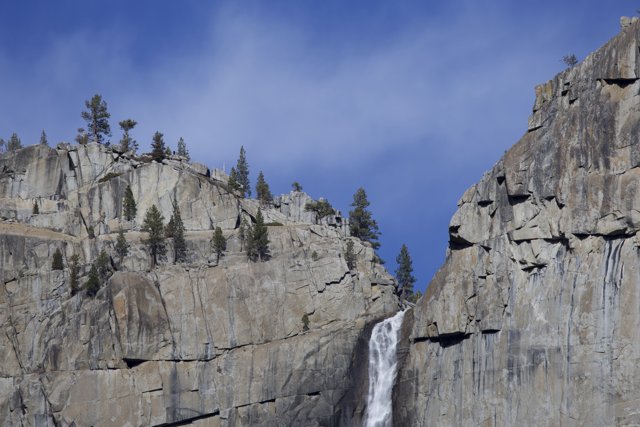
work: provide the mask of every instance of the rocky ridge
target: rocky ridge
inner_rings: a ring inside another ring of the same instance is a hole
[[[527,132],[479,182],[464,193],[449,227],[450,243],[446,260],[413,313],[405,318],[404,358],[394,393],[395,425],[576,425],[639,425],[640,377],[640,243],[640,24],[637,19],[623,19],[621,33],[581,62],[536,88],[536,97]]]
[[[272,258],[266,262],[248,262],[237,232],[242,217],[252,222],[260,204],[254,200],[240,198],[226,190],[226,174],[173,157],[157,163],[96,144],[76,146],[61,143],[57,148],[33,146],[0,155],[0,361],[0,418],[2,424],[51,426],[72,425],[116,426],[155,425],[346,425],[361,416],[362,403],[352,391],[358,386],[359,350],[373,322],[397,312],[399,306],[392,277],[377,262],[371,246],[348,236],[348,225],[339,213],[319,220],[303,208],[311,198],[300,191],[281,196],[262,211],[269,226]],[[163,264],[151,270],[140,227],[145,211],[154,203],[168,220],[174,197],[179,204],[186,229],[188,260],[180,265]],[[51,271],[51,257],[57,248],[64,253],[65,266],[72,254],[80,255],[82,282],[97,254],[104,248],[117,266],[113,248],[117,231],[122,228],[131,246],[130,254],[93,299],[82,292],[71,297],[68,271]],[[215,226],[221,226],[228,241],[228,252],[218,263],[208,245]],[[133,222],[121,219],[123,191],[130,184],[139,210]],[[343,256],[348,239],[354,240],[358,268],[349,270]],[[40,213],[31,213],[37,199]],[[308,316],[308,328],[301,318]]]

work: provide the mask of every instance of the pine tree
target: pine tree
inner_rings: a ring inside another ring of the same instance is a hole
[[[242,251],[246,241],[249,228],[245,218],[242,218],[240,222],[239,229],[238,233],[241,245],[241,249]]]
[[[255,260],[256,256],[254,238],[253,229],[254,227],[248,224],[245,229],[244,246],[245,252],[246,250],[247,255],[250,260]]]
[[[292,184],[292,190],[296,192],[302,192],[303,190],[303,188],[299,182],[295,181]]]
[[[254,225],[248,233],[247,244],[247,252],[251,260],[255,261],[256,260],[263,261],[268,260],[270,255],[269,250],[268,230],[264,222],[264,218],[260,209],[259,208],[256,217],[256,221]]]
[[[226,249],[226,240],[223,234],[222,230],[219,226],[215,228],[214,233],[210,242],[212,250],[216,253],[218,263],[223,254]]]
[[[166,147],[163,138],[163,134],[157,131],[156,131],[153,137],[152,142],[152,146],[151,144],[152,150],[151,155],[153,160],[160,162],[165,158],[166,154]]]
[[[93,263],[90,270],[87,282],[85,284],[85,289],[87,290],[87,294],[92,297],[96,295],[100,287],[100,278],[98,270],[96,263]]]
[[[36,215],[40,213],[39,209],[39,205],[37,200],[35,200],[32,210],[32,214]]]
[[[233,192],[236,192],[240,190],[240,186],[237,180],[238,176],[235,167],[232,167],[229,175],[228,184],[229,190]]]
[[[420,290],[418,290],[408,299],[415,304],[419,299],[423,296]]]
[[[77,131],[78,132],[75,138],[75,140],[78,144],[83,145],[84,145],[88,144],[89,140],[89,136],[86,132],[84,128],[78,128]]]
[[[107,112],[107,105],[106,103],[99,94],[95,94],[90,100],[85,101],[85,106],[87,110],[82,112],[81,116],[87,123],[87,130],[89,134],[93,136],[93,141],[98,143],[109,142],[104,139],[111,135],[110,126],[108,120],[111,114]]]
[[[136,141],[132,139],[129,133],[138,123],[134,120],[130,119],[126,119],[119,122],[119,125],[123,133],[122,139],[120,140],[121,148],[123,152],[127,152],[131,150],[136,151],[138,147],[138,145]]]
[[[410,298],[413,293],[413,286],[416,280],[412,273],[413,272],[412,261],[407,247],[404,243],[396,259],[397,267],[395,273],[399,288],[401,291],[401,297],[406,300],[410,299]]]
[[[6,141],[2,138],[0,138],[0,153],[4,151],[6,147]]]
[[[57,248],[53,255],[52,262],[52,270],[63,270],[64,268],[63,260],[63,256],[59,248]]]
[[[563,56],[562,60],[568,67],[572,67],[576,65],[579,62],[575,54],[569,54]]]
[[[305,206],[305,211],[315,212],[317,219],[321,219],[327,216],[331,215],[335,213],[334,209],[328,200],[322,198],[316,202],[317,201],[308,202]]]
[[[171,156],[172,156],[172,151],[168,145],[165,149],[165,158],[167,158]]]
[[[181,136],[177,144],[177,155],[186,158],[187,162],[191,160],[189,152],[186,146],[186,144],[183,138]]]
[[[115,249],[119,257],[120,264],[122,264],[125,256],[129,254],[129,245],[125,237],[122,229],[120,229],[116,240]]]
[[[349,212],[350,234],[353,236],[370,243],[374,249],[378,249],[380,245],[378,238],[380,234],[377,223],[373,218],[371,212],[366,208],[370,205],[365,190],[361,187],[356,192],[353,197],[353,202],[351,205],[354,209]]]
[[[43,145],[48,145],[47,137],[45,132],[43,129],[41,135],[40,140],[40,144]]]
[[[246,154],[245,150],[243,146],[241,146],[239,157],[236,165],[235,170],[237,175],[236,180],[243,195],[243,197],[251,197],[251,192],[249,176],[249,166],[246,159]]]
[[[166,229],[166,236],[173,239],[174,255],[174,263],[185,261],[186,255],[186,243],[184,235],[185,231],[185,228],[181,218],[181,214],[179,208],[176,198],[174,196],[173,205],[173,212]]]
[[[263,204],[269,204],[273,201],[273,197],[270,191],[269,185],[266,183],[263,172],[260,171],[257,179],[256,186],[256,195],[259,201]]]
[[[77,254],[73,254],[70,258],[70,266],[69,264],[70,272],[69,278],[70,284],[70,291],[72,296],[76,294],[79,290],[79,274],[80,272],[79,257]]]
[[[13,133],[9,139],[7,145],[7,151],[14,151],[23,148],[21,141],[17,134],[18,133]]]
[[[172,215],[169,220],[169,221],[165,227],[165,237],[168,238],[173,238],[174,234],[174,228],[175,228],[174,224],[174,220],[173,215]]]
[[[356,257],[354,251],[354,244],[352,240],[348,240],[346,246],[345,257],[345,261],[349,270],[353,270],[356,266]]]
[[[130,221],[135,218],[137,212],[137,208],[135,200],[130,186],[129,184],[125,190],[123,205],[123,213],[126,220]]]
[[[104,281],[106,280],[110,272],[111,268],[111,260],[105,249],[102,249],[95,262],[95,265],[99,274],[101,280]]]
[[[154,204],[146,212],[143,224],[142,231],[147,232],[149,237],[144,242],[148,247],[150,253],[154,267],[157,263],[158,259],[164,257],[166,254],[166,247],[164,241],[164,217]]]

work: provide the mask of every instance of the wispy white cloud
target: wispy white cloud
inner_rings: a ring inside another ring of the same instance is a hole
[[[133,42],[145,28],[109,26],[108,22],[96,29],[89,27],[44,41],[37,58],[0,50],[0,137],[18,130],[26,143],[36,143],[43,127],[53,142],[73,139],[75,129],[83,124],[80,118],[84,100],[97,92],[105,96],[112,114],[113,139],[118,139],[117,121],[130,116],[140,122],[134,136],[147,147],[154,131],[161,130],[172,145],[182,135],[189,145],[193,157],[214,167],[235,161],[240,145],[246,146],[254,171],[263,167],[279,192],[286,190],[283,183],[298,179],[345,208],[355,186],[366,184],[382,229],[394,231],[384,235],[383,257],[392,260],[391,254],[403,240],[416,250],[416,271],[434,272],[446,244],[446,221],[464,187],[475,181],[524,132],[533,97],[533,87],[561,69],[560,59],[571,42],[577,54],[595,48],[616,30],[600,29],[602,40],[582,39],[572,33],[565,17],[554,8],[533,5],[526,11],[509,9],[509,2],[459,1],[438,19],[410,17],[412,8],[405,5],[408,23],[378,44],[369,42],[341,44],[339,37],[328,37],[336,46],[318,42],[319,35],[298,21],[281,19],[272,14],[244,13],[237,5],[212,11],[208,35],[185,50],[166,50],[149,41],[146,52],[137,51]],[[442,236],[438,245],[426,247],[424,242],[435,235]],[[582,36],[595,28],[586,25]],[[439,254],[435,262],[426,255]]]

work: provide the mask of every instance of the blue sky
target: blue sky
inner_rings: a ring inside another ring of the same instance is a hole
[[[133,135],[145,150],[158,129],[172,147],[182,135],[194,159],[215,168],[235,163],[241,144],[246,147],[253,180],[262,169],[275,194],[289,191],[291,182],[298,180],[313,197],[325,197],[346,214],[354,191],[364,185],[381,230],[381,254],[392,272],[401,243],[409,245],[419,289],[423,289],[443,261],[448,239],[447,227],[459,197],[524,133],[534,98],[534,86],[550,79],[563,68],[562,55],[574,52],[580,59],[618,33],[620,15],[633,15],[640,6],[630,0],[557,2],[475,1],[254,1],[232,2],[182,1],[178,2],[138,1],[82,2],[44,1],[4,2],[0,8],[0,136],[6,138],[16,131],[25,144],[36,143],[43,128],[52,143],[73,140],[77,128],[85,125],[80,117],[84,100],[99,92],[108,101],[114,140],[118,140],[117,121],[130,117],[140,122]]]

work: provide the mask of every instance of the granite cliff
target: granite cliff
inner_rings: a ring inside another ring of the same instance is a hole
[[[227,191],[227,175],[175,156],[158,163],[96,144],[76,146],[62,144],[54,149],[42,144],[0,155],[0,400],[0,420],[7,425],[94,425],[329,426],[361,424],[365,404],[367,341],[374,324],[399,310],[394,283],[369,245],[348,236],[348,225],[339,213],[320,219],[303,208],[312,198],[301,192],[290,192],[262,209],[269,225],[272,258],[265,262],[248,262],[237,232],[242,219],[253,222],[260,204]],[[527,132],[481,180],[464,193],[449,227],[450,241],[446,260],[416,307],[405,314],[399,347],[399,370],[393,394],[394,425],[640,425],[640,198],[640,21],[623,18],[621,33],[581,62],[536,88],[536,99]],[[152,269],[140,227],[144,213],[154,203],[168,219],[176,199],[187,231],[188,260],[178,265],[166,262]],[[111,254],[114,272],[93,298],[84,291],[71,296],[68,270],[52,271],[50,258],[60,248],[66,265],[73,254],[80,255],[82,282],[100,250]],[[228,242],[228,251],[219,262],[208,245],[214,227],[221,227]],[[122,265],[114,259],[114,243],[118,229],[123,229],[132,249]],[[122,220],[123,191],[130,185],[139,207],[133,221]],[[355,243],[356,268],[349,269],[343,256],[348,241]]]
[[[536,97],[527,132],[482,179],[464,193],[449,227],[450,241],[446,260],[415,310],[405,317],[402,365],[394,392],[395,425],[530,425],[567,426],[640,424],[640,284],[640,26],[638,20],[622,19],[622,32],[583,61],[536,88]]]
[[[371,246],[348,236],[348,224],[338,213],[320,220],[303,208],[312,199],[298,191],[277,198],[271,207],[262,207],[269,227],[271,258],[265,262],[248,262],[237,233],[242,218],[252,222],[259,206],[257,200],[243,199],[227,190],[225,174],[177,157],[154,163],[98,144],[76,145],[60,144],[56,149],[40,144],[0,155],[0,420],[2,425],[75,426],[201,425],[222,426],[259,425],[347,425],[362,417],[363,400],[355,390],[363,387],[362,356],[373,322],[397,312],[399,305],[392,277],[378,263]],[[140,228],[145,211],[154,203],[168,220],[174,198],[180,207],[186,231],[188,261],[175,265],[167,261],[152,269]],[[71,296],[68,263],[73,253],[80,256],[81,283],[86,280],[90,264],[104,248],[116,270],[93,298],[83,291]],[[213,227],[221,226],[229,246],[219,263],[209,247]],[[123,195],[130,184],[139,209],[133,221],[122,220]],[[113,251],[118,229],[123,229],[132,250],[120,266]],[[349,269],[343,255],[348,240],[354,241],[357,268]],[[51,258],[57,248],[64,254],[65,270],[51,270]],[[37,200],[40,213],[32,213]]]

